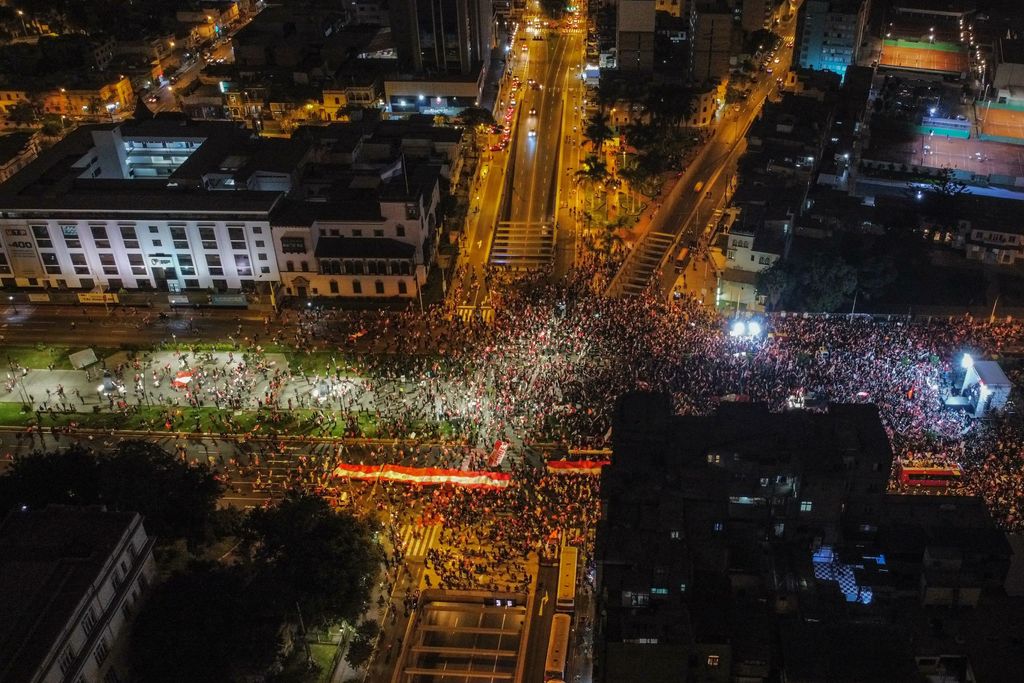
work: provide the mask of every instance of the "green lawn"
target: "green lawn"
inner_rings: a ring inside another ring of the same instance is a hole
[[[319,667],[320,671],[319,682],[324,683],[330,680],[335,653],[337,652],[337,646],[333,644],[310,643],[309,647],[313,659]]]
[[[73,347],[38,344],[34,346],[26,345],[0,345],[0,360],[6,363],[14,362],[21,366],[33,369],[45,369],[52,363],[55,369],[69,370],[73,369],[69,360],[69,355],[88,347]],[[98,359],[103,359],[117,352],[117,349],[93,347]]]

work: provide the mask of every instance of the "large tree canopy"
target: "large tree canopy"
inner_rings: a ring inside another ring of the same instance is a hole
[[[77,447],[46,454],[18,457],[5,476],[0,477],[0,509],[6,511],[16,506],[43,507],[51,503],[80,505],[101,504],[113,510],[137,511],[144,516],[147,530],[159,538],[201,541],[207,534],[221,490],[220,484],[206,466],[192,466],[177,459],[157,445],[141,441],[124,441],[110,453],[98,453]]]
[[[273,597],[290,606],[299,603],[307,625],[322,625],[344,620],[355,621],[369,602],[372,576],[380,562],[380,552],[369,524],[350,515],[334,513],[323,498],[293,492],[275,507],[253,510],[243,524],[242,539],[252,561],[254,572],[267,578],[274,591]]]

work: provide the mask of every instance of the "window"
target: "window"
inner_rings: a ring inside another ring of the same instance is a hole
[[[195,269],[193,260],[191,255],[179,254],[178,257],[178,263],[183,276],[195,275]]]
[[[49,274],[60,274],[61,270],[57,256],[55,253],[43,253],[40,254],[45,270]]]
[[[108,253],[99,254],[99,259],[104,274],[111,275],[118,275],[118,269],[113,254]]]
[[[102,666],[109,654],[109,647],[105,636],[100,638],[100,640],[94,652],[94,657],[98,666]]]
[[[244,250],[246,247],[244,232],[242,228],[228,228],[229,238],[231,244],[231,248],[235,250]]]
[[[362,288],[360,280],[353,280],[352,285],[353,289],[353,293],[358,295],[362,293]]]
[[[302,261],[300,265],[301,271],[304,272],[308,272],[309,268],[308,263],[307,261]]]
[[[353,229],[352,232],[352,236],[355,237],[362,237],[362,230],[360,229]]]
[[[405,226],[399,223],[396,227],[396,236],[399,237],[405,237]]]
[[[214,229],[208,227],[206,228],[200,228],[200,239],[203,248],[209,250],[217,250],[217,245],[216,238]]]
[[[106,228],[102,226],[92,226],[91,230],[95,246],[98,248],[110,248],[110,243],[107,234]]]
[[[252,229],[253,234],[262,234],[262,227],[258,226],[253,226]]]
[[[720,655],[708,655],[707,660],[707,665],[710,667],[718,667],[720,663]]]
[[[266,243],[262,240],[255,240],[254,243],[256,248],[264,248]]]
[[[668,588],[660,587],[652,587],[650,591],[652,595],[667,596],[669,592]]]
[[[69,248],[81,248],[81,242],[78,238],[78,228],[74,225],[62,225],[61,230],[64,237],[66,246]]]
[[[52,248],[53,244],[46,226],[37,225],[32,227],[33,234],[35,237],[39,248]]]
[[[405,281],[398,281],[398,290],[399,294],[403,295],[407,294],[407,285]]]
[[[70,645],[68,646],[61,655],[59,662],[60,669],[62,674],[66,674],[73,664],[76,656],[75,652]]]
[[[256,258],[260,261],[267,261],[269,256],[265,253],[258,253]]]
[[[261,266],[259,271],[263,274],[268,274],[272,271],[271,270],[269,266]]]
[[[247,255],[235,255],[234,258],[236,270],[239,276],[252,276],[252,268],[250,260]]]
[[[719,454],[708,454],[706,457],[708,464],[720,464],[721,458]]]
[[[186,232],[183,227],[172,227],[170,230],[174,248],[187,250],[189,245],[188,244]]]
[[[721,532],[724,528],[724,526],[722,522],[717,522],[713,523],[713,531],[716,532]]]
[[[149,230],[150,234],[155,234],[159,232],[159,230],[158,226],[151,225],[150,227],[149,225]]]
[[[338,282],[336,280],[332,280],[329,282],[330,294],[338,294],[339,292]]]
[[[384,237],[384,233],[383,229],[374,229],[374,237],[380,238]]]
[[[96,615],[93,607],[91,605],[83,618],[82,624],[84,632],[87,635],[91,634],[96,624]]]
[[[375,283],[375,294],[381,295],[385,293],[384,283],[378,279]]]
[[[678,540],[682,537],[680,531],[676,530],[672,530],[671,532],[670,530],[670,539],[674,540]]]
[[[800,512],[808,512],[812,511],[812,501],[800,501]]]
[[[301,237],[281,237],[281,244],[282,252],[287,254],[292,253],[306,253],[305,239]],[[293,270],[290,267],[289,270]]]
[[[131,271],[133,275],[146,275],[147,273],[144,260],[142,255],[137,253],[129,253],[127,255],[128,261],[131,267]]]
[[[132,226],[120,226],[119,230],[121,234],[122,240],[137,240],[137,234],[135,228]]]

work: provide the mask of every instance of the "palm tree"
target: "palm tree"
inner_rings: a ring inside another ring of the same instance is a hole
[[[588,121],[583,132],[584,137],[591,143],[596,152],[601,150],[604,143],[612,138],[615,133],[610,124],[609,116],[600,111],[594,113]]]
[[[603,160],[599,158],[596,154],[590,154],[581,163],[581,168],[576,172],[575,177],[577,184],[588,185],[591,187],[591,211],[593,211],[596,198],[596,190],[609,176],[607,168]]]

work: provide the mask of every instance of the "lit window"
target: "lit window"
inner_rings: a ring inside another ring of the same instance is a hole
[[[672,530],[671,532],[670,530],[670,538],[674,540],[677,540],[681,538],[681,534],[680,531],[676,530]]]
[[[715,522],[713,525],[713,531],[717,532],[721,532],[722,531],[724,527],[723,523],[719,522]]]
[[[709,655],[707,659],[707,665],[710,667],[719,667],[720,657],[717,655]]]
[[[660,595],[664,596],[669,594],[668,588],[655,587],[651,587],[651,595]]]
[[[800,512],[810,512],[812,509],[812,501],[800,501]]]

